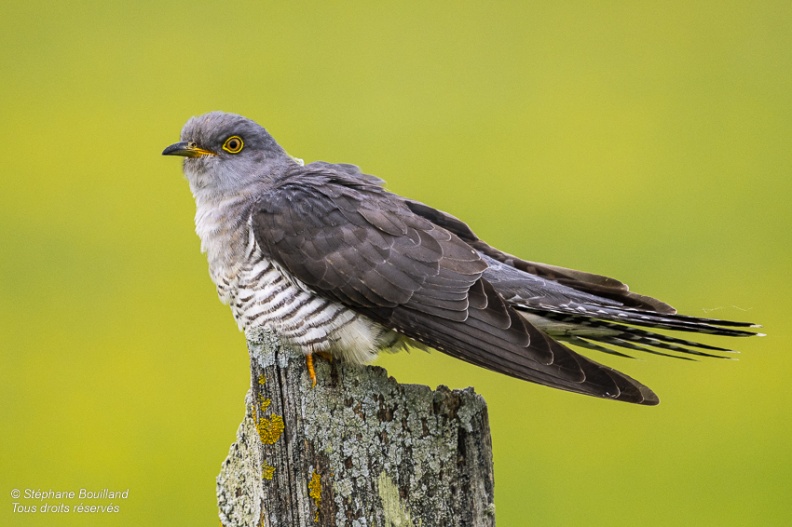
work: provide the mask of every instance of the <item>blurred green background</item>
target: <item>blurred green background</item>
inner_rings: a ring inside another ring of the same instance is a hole
[[[792,520],[792,336],[789,330],[792,198],[792,4],[788,2],[400,2],[351,4],[295,2],[5,2],[0,9],[0,156],[2,160],[0,202],[0,525],[217,525],[214,481],[243,414],[248,372],[244,338],[214,292],[193,226],[194,205],[178,161],[159,156],[191,115],[218,109],[244,114],[262,123],[293,156],[354,164],[387,180],[390,189],[461,216],[488,242],[527,258],[619,277],[641,293],[659,296],[689,314],[762,322],[770,336],[728,343],[742,350],[739,361],[686,362],[649,356],[633,360],[594,356],[655,388],[664,402],[657,408],[637,407],[568,394],[504,378],[434,353],[388,356],[378,362],[401,382],[476,388],[488,400],[494,442],[497,518],[500,525],[789,525]],[[12,514],[12,489],[130,489],[117,514]]]

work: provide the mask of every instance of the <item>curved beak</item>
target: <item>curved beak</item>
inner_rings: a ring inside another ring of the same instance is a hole
[[[193,157],[211,156],[215,156],[216,153],[202,148],[192,142],[183,141],[170,145],[163,150],[162,155],[174,155],[195,158]]]

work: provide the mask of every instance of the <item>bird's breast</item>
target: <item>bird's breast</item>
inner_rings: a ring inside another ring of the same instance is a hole
[[[257,243],[249,222],[231,232],[205,222],[202,226],[197,222],[197,230],[209,260],[210,274],[221,300],[229,305],[240,329],[251,339],[265,328],[271,328],[288,343],[305,353],[327,352],[355,363],[367,363],[374,359],[381,349],[400,349],[406,342],[401,336],[340,303],[323,298],[277,263],[263,255]],[[223,245],[219,243],[231,240],[234,245]]]

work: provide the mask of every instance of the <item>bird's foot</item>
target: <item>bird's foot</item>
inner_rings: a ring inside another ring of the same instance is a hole
[[[309,375],[311,379],[312,383],[312,388],[316,386],[317,382],[316,374],[315,372],[313,358],[313,354],[309,352],[306,356],[306,363]]]

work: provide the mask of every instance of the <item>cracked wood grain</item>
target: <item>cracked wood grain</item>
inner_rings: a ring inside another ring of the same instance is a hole
[[[216,482],[221,523],[225,526],[342,526],[359,527],[458,526],[495,526],[492,451],[486,404],[471,388],[453,391],[443,386],[434,391],[424,385],[400,385],[381,368],[350,365],[339,361],[315,360],[318,383],[313,389],[306,370],[304,357],[281,345],[272,333],[264,333],[260,339],[247,342],[251,358],[251,388],[246,397],[246,413]]]

